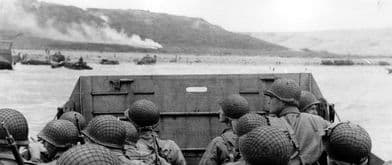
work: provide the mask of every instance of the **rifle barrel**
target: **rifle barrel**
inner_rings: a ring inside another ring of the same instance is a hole
[[[15,162],[16,161],[18,165],[24,165],[24,162],[19,152],[18,147],[16,143],[14,138],[13,137],[10,133],[8,129],[5,125],[4,121],[2,122],[1,123],[2,128],[5,130],[6,135],[6,139],[11,150],[15,158]]]

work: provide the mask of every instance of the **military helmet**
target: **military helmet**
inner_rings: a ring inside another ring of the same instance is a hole
[[[4,109],[0,109],[0,124],[3,123],[15,140],[17,145],[27,145],[29,144],[28,137],[28,124],[26,119],[23,114],[16,110],[7,108],[2,108]],[[8,145],[6,138],[6,132],[4,128],[0,127],[0,144],[3,145]]]
[[[124,125],[126,132],[126,141],[128,141],[136,143],[139,138],[138,132],[136,128],[131,122],[127,121],[122,121],[122,122]]]
[[[238,131],[234,132],[239,136],[245,135],[246,134],[256,128],[262,126],[266,126],[270,125],[269,122],[269,120],[267,116],[262,116],[258,114],[254,113],[248,113],[238,119],[238,124],[235,126],[238,128],[234,129]]]
[[[59,158],[56,163],[58,165],[112,165],[119,165],[122,163],[121,162],[118,157],[113,154],[110,150],[102,146],[97,145],[93,144],[86,144],[82,145],[76,146],[63,153]]]
[[[278,128],[270,126],[262,126],[252,130],[252,131],[243,136],[239,138],[239,147],[240,151],[243,156],[244,160],[251,165],[267,164],[270,165],[287,165],[293,148],[292,144],[289,138]]]
[[[248,102],[245,98],[237,94],[232,94],[223,99],[223,100],[220,104],[221,107],[225,116],[226,116],[233,119],[237,119],[249,112],[250,110]]]
[[[68,111],[61,115],[59,119],[67,120],[70,121],[76,125],[74,126],[77,126],[82,130],[86,127],[87,123],[85,117],[81,114],[75,111]]]
[[[61,148],[67,148],[72,146],[72,145],[77,143],[79,137],[79,133],[77,127],[71,122],[67,120],[63,120],[59,119],[60,120],[53,120],[46,124],[46,126],[42,129],[38,135],[38,137],[42,139],[56,147]]]
[[[122,122],[115,117],[110,115],[102,115],[100,116],[94,117],[88,124],[86,128],[82,132],[82,134],[95,143],[111,148],[115,148],[119,149],[123,148],[124,142],[125,144],[126,135],[126,131],[124,126]]]
[[[127,111],[128,114],[126,115],[129,119],[130,120],[139,127],[143,127],[156,125],[159,122],[160,114],[156,105],[152,102],[148,100],[142,99],[143,100],[138,100],[133,103]]]
[[[289,79],[279,78],[281,79],[277,79],[271,86],[271,88],[265,91],[264,94],[271,97],[274,97],[288,104],[298,106],[301,94],[301,90],[297,83],[293,80]]]
[[[303,112],[311,106],[316,104],[320,103],[319,101],[311,92],[307,91],[303,91],[302,90],[300,99],[299,104],[299,108],[301,112]]]
[[[371,150],[371,146],[372,146],[370,137],[366,130],[360,126],[349,122],[339,123],[335,127],[331,128],[328,134],[327,147],[327,152],[329,156],[336,160],[352,163],[358,164],[365,160],[370,154]]]

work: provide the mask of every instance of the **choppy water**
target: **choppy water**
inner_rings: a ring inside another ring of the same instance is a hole
[[[324,96],[331,102],[335,103],[338,113],[342,119],[352,121],[360,124],[366,128],[372,137],[373,143],[373,152],[385,159],[392,160],[392,147],[392,100],[390,94],[392,91],[392,75],[388,75],[383,67],[375,66],[350,66],[346,67],[324,66],[313,66],[293,65],[289,66],[237,65],[199,64],[160,64],[148,66],[139,66],[132,64],[123,64],[115,66],[105,66],[92,64],[93,70],[81,71],[69,70],[64,68],[52,69],[48,66],[35,66],[17,65],[13,71],[0,71],[0,107],[8,107],[17,109],[23,112],[28,119],[31,129],[30,134],[34,135],[43,127],[45,123],[53,119],[57,107],[62,105],[68,98],[72,91],[74,85],[80,75],[117,75],[140,74],[192,74],[227,73],[261,73],[272,72],[270,67],[275,67],[275,72],[312,72]]]

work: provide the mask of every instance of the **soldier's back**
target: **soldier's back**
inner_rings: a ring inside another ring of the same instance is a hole
[[[185,159],[179,146],[172,140],[163,140],[158,138],[157,141],[160,149],[160,153],[159,155],[164,158],[170,163],[173,165],[185,165],[186,163]]]
[[[233,132],[232,130],[225,130],[221,135],[216,137],[211,141],[207,147],[205,152],[202,157],[199,163],[199,165],[219,165],[237,161],[238,157],[239,157],[239,153],[236,149],[236,144],[237,137]]]
[[[300,156],[303,163],[313,163],[317,161],[324,151],[324,147],[322,143],[322,137],[325,133],[324,130],[329,126],[329,122],[325,120],[318,116],[306,113],[300,113],[298,114],[288,114],[283,117],[292,127],[294,131],[296,141],[298,142],[300,152]]]

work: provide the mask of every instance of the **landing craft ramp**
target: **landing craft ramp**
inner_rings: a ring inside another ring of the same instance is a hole
[[[220,133],[226,126],[218,121],[218,101],[230,94],[240,94],[248,100],[252,111],[258,111],[263,112],[266,100],[263,91],[268,88],[277,78],[289,78],[295,80],[303,90],[311,91],[318,98],[322,97],[321,92],[311,73],[291,73],[289,74],[230,74],[208,75],[139,75],[133,76],[129,75],[119,76],[81,76],[77,82],[71,95],[68,102],[63,107],[63,111],[76,111],[82,113],[89,121],[95,116],[108,114],[117,116],[123,118],[123,112],[129,107],[131,103],[139,99],[147,99],[156,103],[160,110],[161,118],[158,129],[161,139],[173,139],[181,147],[189,165],[197,164],[204,151],[205,148],[212,139],[220,134]],[[329,114],[324,117],[328,119]]]

